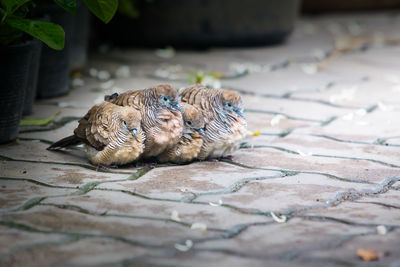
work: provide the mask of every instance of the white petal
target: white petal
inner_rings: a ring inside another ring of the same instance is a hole
[[[182,220],[179,218],[179,214],[178,211],[174,210],[173,210],[171,214],[171,217],[170,217],[172,220],[180,222]]]
[[[89,71],[89,75],[92,77],[97,77],[98,73],[98,70],[94,68],[90,68]]]
[[[381,225],[377,226],[377,233],[380,235],[386,235],[388,232],[387,227],[384,225]]]
[[[156,55],[162,58],[168,59],[174,57],[176,53],[175,52],[174,48],[172,47],[168,47],[164,49],[157,49],[155,52]]]
[[[76,78],[72,80],[72,86],[75,87],[84,86],[85,84],[84,80],[83,80],[79,78]]]
[[[193,245],[193,244],[192,240],[187,240],[186,239],[185,244],[180,244],[178,243],[174,245],[175,248],[180,251],[185,252],[191,249]]]
[[[122,65],[117,68],[115,72],[115,76],[119,78],[129,78],[130,76],[130,67],[125,65]]]
[[[287,217],[284,215],[283,215],[279,217],[273,212],[270,213],[272,217],[275,221],[279,223],[283,223],[287,221]]]
[[[204,231],[208,230],[207,229],[207,225],[203,223],[194,223],[191,225],[191,229],[198,229]]]
[[[343,115],[342,118],[344,120],[350,121],[353,120],[354,116],[354,113],[348,113],[350,114]]]
[[[221,206],[223,203],[221,199],[218,201],[218,203],[209,202],[209,205],[214,206]]]
[[[367,113],[368,112],[364,109],[360,109],[356,111],[356,114],[360,116],[365,116]]]
[[[97,77],[100,80],[108,80],[111,76],[111,75],[108,71],[104,70],[102,70],[98,72]]]
[[[311,75],[316,74],[318,72],[318,68],[316,64],[303,64],[301,65],[300,66],[301,70],[306,74]]]
[[[272,118],[270,122],[271,126],[275,126],[279,124],[281,120],[287,119],[287,117],[283,115],[279,114],[277,115],[276,115]]]

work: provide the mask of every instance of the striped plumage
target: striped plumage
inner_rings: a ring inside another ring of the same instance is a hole
[[[83,118],[78,121],[79,125],[74,131],[74,135],[65,138],[55,143],[47,149],[54,150],[84,143],[91,164],[108,166],[111,165],[122,165],[130,163],[139,158],[143,151],[144,147],[143,143],[145,138],[140,125],[141,117],[140,112],[130,107],[123,107],[106,102],[93,106]]]
[[[159,85],[154,87],[140,90],[130,90],[119,95],[115,94],[110,96],[106,96],[106,100],[112,103],[122,106],[130,106],[141,112],[142,119],[141,124],[143,130],[146,136],[145,147],[143,154],[144,159],[145,158],[156,156],[173,146],[178,142],[182,134],[183,123],[179,105],[179,98],[175,89],[168,85]]]
[[[159,162],[167,162],[182,163],[189,162],[197,158],[203,143],[203,139],[205,123],[204,118],[201,111],[195,107],[189,104],[185,103],[181,103],[182,112],[183,120],[183,133],[178,143],[173,147],[165,151],[157,157]]]
[[[246,135],[247,122],[243,113],[243,105],[240,95],[232,91],[224,89],[217,89],[207,88],[201,85],[197,84],[185,89],[180,92],[181,101],[191,104],[201,110],[206,122],[205,131],[205,135],[203,139],[203,144],[200,152],[198,158],[202,160],[209,158],[218,158],[226,156],[237,150],[241,141]]]

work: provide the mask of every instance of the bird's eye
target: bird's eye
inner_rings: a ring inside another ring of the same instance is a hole
[[[192,122],[191,121],[187,121],[188,126],[189,125],[192,125]]]
[[[170,102],[170,99],[168,97],[164,96],[163,97],[163,101],[168,102]]]
[[[127,126],[127,124],[125,120],[123,120],[123,125],[126,126]]]
[[[232,103],[228,102],[227,104],[226,102],[226,106],[229,108],[232,108],[232,106],[233,108]]]

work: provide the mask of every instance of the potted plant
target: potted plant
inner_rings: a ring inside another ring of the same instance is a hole
[[[26,88],[28,83],[27,79],[29,74],[34,47],[33,42],[29,36],[34,37],[42,41],[50,48],[56,50],[63,50],[65,41],[65,32],[61,26],[51,22],[29,19],[28,16],[30,11],[35,4],[33,0],[0,0],[0,81],[0,106],[3,110],[0,114],[0,143],[7,142],[16,138],[23,109],[23,105]],[[85,0],[84,3],[88,6],[89,10],[107,24],[114,15],[118,5],[118,0],[111,0],[107,1],[97,0]],[[76,0],[54,0],[57,4],[66,10],[72,13],[76,11]]]
[[[78,7],[77,0],[59,0],[55,1],[49,0],[36,0],[37,6],[34,11],[41,16],[48,16],[50,21],[62,26],[66,34],[64,50],[57,51],[44,46],[40,64],[37,96],[40,98],[48,98],[55,97],[67,94],[69,90],[69,75],[71,62],[70,59],[76,60],[74,51],[71,50],[74,29],[74,25],[79,17],[77,13]],[[106,15],[115,12],[118,3],[117,0],[111,1],[88,0],[84,1],[90,10],[101,19],[108,22],[111,17]],[[78,27],[85,28],[82,24]],[[74,63],[73,67],[78,67]],[[73,17],[70,13],[75,14]]]
[[[0,105],[2,108],[0,115],[0,144],[16,138],[18,131],[19,122],[22,114],[25,94],[28,83],[29,71],[32,61],[33,54],[37,53],[38,45],[29,35],[37,38],[43,41],[54,49],[61,50],[64,46],[64,30],[58,25],[48,22],[26,19],[32,3],[26,0],[0,0],[0,57],[2,60],[0,62]]]

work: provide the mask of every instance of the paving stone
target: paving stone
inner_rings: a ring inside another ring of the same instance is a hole
[[[399,169],[387,166],[373,162],[357,160],[336,158],[323,158],[310,155],[305,153],[301,155],[298,155],[280,151],[275,149],[263,148],[251,149],[242,149],[240,153],[236,153],[234,157],[235,162],[252,167],[261,167],[269,169],[283,169],[293,171],[310,171],[334,175],[343,178],[372,182],[380,181],[386,177],[395,176],[399,175]]]
[[[296,175],[279,178],[252,181],[244,185],[237,183],[236,187],[233,187],[231,192],[227,192],[223,194],[217,195],[212,194],[212,191],[199,196],[196,200],[201,201],[217,203],[220,198],[224,203],[231,204],[242,207],[255,208],[264,211],[284,212],[294,210],[300,210],[312,207],[313,208],[323,207],[326,202],[335,196],[337,191],[347,191],[362,190],[372,188],[371,185],[357,183],[341,182],[323,175],[313,174],[307,174],[301,173]]]
[[[288,266],[288,263],[277,260],[271,259],[260,259],[248,257],[244,257],[238,253],[238,255],[225,254],[218,251],[205,251],[198,250],[194,251],[190,251],[185,253],[181,253],[173,257],[153,257],[143,260],[143,265],[162,265],[175,266],[179,265],[188,266],[216,266],[220,265],[237,266],[277,266],[279,267],[284,266]],[[136,266],[134,264],[127,266]]]
[[[45,234],[23,231],[18,230],[10,228],[6,226],[2,225],[0,228],[0,249],[2,257],[0,259],[0,264],[3,266],[21,266],[30,261],[24,257],[25,253],[24,252],[29,250],[35,247],[36,244],[39,248],[41,246],[38,244],[47,244],[51,245],[56,243],[66,241],[65,236],[58,234]],[[42,258],[43,263],[47,265],[46,258],[43,254],[36,258]],[[19,254],[19,257],[14,255]],[[48,258],[51,255],[47,255]]]
[[[9,210],[24,209],[29,207],[28,201],[35,199],[39,200],[40,198],[51,197],[55,197],[70,194],[76,190],[72,189],[56,188],[50,188],[26,182],[23,180],[14,180],[10,178],[5,179],[1,178],[0,181],[0,190],[1,194],[0,199],[0,214]]]
[[[367,196],[361,199],[360,199],[356,201],[360,203],[364,203],[368,204],[371,203],[375,205],[386,207],[389,209],[400,209],[400,194],[396,191],[389,191],[384,194],[382,194],[378,196]]]
[[[176,211],[179,219],[183,222],[187,223],[186,227],[190,227],[193,223],[198,223],[205,224],[212,233],[214,228],[223,229],[229,229],[238,224],[272,220],[267,217],[258,215],[246,214],[254,209],[250,208],[244,208],[242,212],[234,207],[226,207],[217,203],[207,203],[209,202],[193,204],[173,201],[168,201],[168,198],[158,199],[148,199],[131,195],[116,191],[94,190],[82,196],[75,196],[55,198],[43,201],[43,204],[71,205],[80,207],[98,214],[106,214],[111,217],[121,215],[125,215],[133,220],[143,221],[149,223],[153,220],[160,221],[171,225],[180,224],[171,220],[172,213]],[[200,231],[198,228],[191,231]]]
[[[382,165],[392,165],[392,167],[400,166],[400,153],[397,147],[391,146],[368,144],[345,142],[339,142],[319,136],[290,134],[284,137],[273,139],[268,145],[278,150],[287,150],[287,153],[296,153],[315,156],[315,157],[352,158],[356,160],[361,160],[373,162],[378,162]],[[263,140],[258,141],[258,138],[253,138],[252,140],[247,142],[251,145],[263,145]]]
[[[259,131],[263,134],[280,134],[289,130],[299,128],[304,128],[319,125],[319,122],[308,121],[299,119],[292,119],[279,114],[275,115],[255,112],[245,112],[247,120],[247,124],[248,129],[254,133]],[[262,136],[257,136],[256,140],[257,139]]]
[[[54,164],[60,164],[78,166],[87,169],[95,170],[98,167],[91,165],[86,156],[85,152],[81,150],[52,151],[45,150],[49,145],[41,142],[27,141],[19,141],[11,143],[0,146],[0,156],[7,158],[2,161],[10,162],[8,161],[27,162],[39,163]],[[112,170],[108,172],[112,172],[132,174],[134,167],[133,165],[131,168],[123,168],[116,170]],[[7,160],[8,157],[11,160]]]
[[[43,244],[38,242],[26,247],[22,247],[11,254],[4,256],[1,262],[7,266],[24,266],[28,261],[30,265],[39,266],[61,265],[72,266],[80,265],[78,266],[104,266],[109,265],[124,258],[128,258],[137,256],[141,256],[146,253],[145,249],[138,247],[133,247],[130,245],[101,238],[77,240],[64,238],[59,242],[50,243],[50,235],[46,235],[48,243],[43,242]]]
[[[362,14],[336,14],[301,18],[287,42],[278,46],[238,48],[212,48],[202,51],[176,50],[170,59],[161,57],[156,49],[112,49],[104,53],[94,51],[84,72],[78,73],[84,84],[71,89],[68,95],[52,99],[38,100],[29,118],[44,119],[61,112],[52,122],[44,126],[22,126],[18,141],[0,146],[0,266],[11,266],[120,266],[380,266],[397,266],[399,262],[400,182],[399,135],[396,127],[399,123],[399,100],[400,76],[398,70],[400,16],[396,13],[375,12]],[[188,86],[194,75],[201,72],[222,75],[221,86],[240,92],[243,97],[249,132],[240,148],[231,158],[180,165],[159,164],[149,168],[146,163],[99,171],[90,164],[81,148],[57,152],[46,151],[48,144],[72,134],[78,118],[83,116],[91,106],[102,101],[105,94],[169,83],[177,89]],[[364,263],[356,254],[357,248],[374,248],[387,254],[376,262]],[[101,80],[89,74],[95,70],[104,70],[110,74],[109,80]],[[387,225],[388,234],[378,234],[377,225]],[[340,42],[349,48],[347,52],[336,54]],[[122,67],[129,71],[119,77],[116,71]],[[357,40],[365,44],[363,49],[354,45]]]
[[[27,161],[31,161],[42,162],[40,161],[49,162],[47,161],[62,163],[67,163],[88,164],[88,160],[84,154],[84,151],[71,150],[66,152],[55,152],[47,151],[46,149],[49,145],[44,143],[28,141],[20,141],[3,145],[0,148],[0,155],[9,158],[16,160]]]
[[[336,261],[337,265],[341,265],[340,261],[344,259],[353,264],[359,266],[388,266],[392,263],[398,262],[399,230],[397,229],[386,235],[366,235],[353,238],[346,242],[341,246],[337,248],[326,251],[319,250],[311,251],[309,254],[312,259],[318,259],[323,262],[329,261],[334,262]],[[376,261],[367,262],[363,262],[357,254],[357,250],[361,248],[366,249],[375,249],[385,255],[380,258]]]
[[[355,111],[353,109],[349,109],[332,107],[320,104],[320,103],[305,102],[295,101],[288,99],[283,99],[263,98],[255,96],[248,96],[244,95],[243,100],[244,104],[247,110],[247,112],[252,111],[266,112],[274,114],[281,114],[291,118],[297,119],[302,121],[319,122],[321,123],[330,120],[334,116],[341,116]],[[299,114],[300,109],[302,112]]]
[[[397,134],[393,130],[393,125],[398,125],[400,118],[400,111],[394,110],[386,110],[384,111],[379,109],[362,116],[352,113],[346,114],[339,119],[333,121],[329,124],[323,127],[312,127],[306,130],[307,133],[330,136],[331,137],[343,140],[355,142],[364,142],[373,143],[379,138],[384,138],[394,136]],[[297,133],[305,133],[304,129],[299,128],[294,131]]]
[[[224,163],[210,162],[192,163],[189,169],[179,166],[173,167],[158,168],[154,169],[138,179],[133,181],[125,181],[114,183],[104,183],[98,186],[98,188],[109,188],[132,191],[140,194],[144,194],[151,197],[160,198],[164,197],[174,199],[180,199],[185,197],[189,193],[197,194],[206,192],[223,190],[240,179],[251,179],[257,177],[278,177],[282,175],[279,171],[257,170],[245,169]]]
[[[297,218],[282,224],[275,223],[271,225],[260,225],[250,227],[234,238],[227,240],[214,240],[196,245],[196,248],[215,250],[231,250],[240,253],[251,255],[256,258],[259,257],[266,259],[273,259],[288,260],[295,255],[318,249],[329,247],[330,243],[335,241],[346,235],[365,232],[368,228],[362,227],[354,229],[350,226],[338,223],[326,222],[322,223],[318,223]],[[287,242],[288,238],[292,242]]]
[[[370,213],[371,205],[364,203],[356,203],[351,202],[347,203],[343,203],[335,207],[328,209],[314,210],[307,213],[309,215],[333,217],[340,219],[366,224],[387,225],[394,225],[398,227],[400,226],[399,222],[400,220],[400,211],[397,209],[389,208],[382,206],[378,205],[374,205],[373,212],[374,213]]]
[[[44,228],[56,233],[62,232],[79,235],[87,235],[97,237],[104,237],[116,241],[120,241],[124,238],[129,239],[124,243],[131,243],[146,247],[156,247],[174,244],[185,238],[190,239],[205,237],[211,237],[216,234],[206,231],[193,230],[186,226],[174,223],[167,224],[163,221],[153,221],[149,223],[143,220],[133,220],[129,218],[102,216],[97,216],[49,207],[45,207],[37,206],[23,213],[16,212],[2,215],[3,220],[27,224],[39,229]]]
[[[55,142],[73,134],[74,130],[78,125],[78,120],[74,120],[70,122],[65,124],[65,125],[53,130],[39,131],[26,132],[24,133],[19,134],[19,137],[24,140],[24,138],[38,140],[44,140],[48,141]]]
[[[99,172],[94,170],[86,169],[76,166],[70,166],[62,164],[41,164],[26,162],[22,167],[20,162],[0,161],[0,170],[3,177],[10,177],[23,180],[24,179],[32,179],[35,181],[44,183],[50,185],[58,186],[77,187],[92,182],[103,182],[127,179],[131,177],[131,173],[111,173]]]

